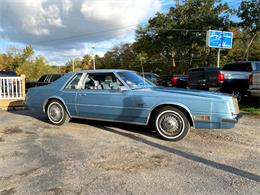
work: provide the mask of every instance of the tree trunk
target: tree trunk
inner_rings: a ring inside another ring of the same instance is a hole
[[[247,46],[245,53],[244,59],[245,57],[246,59],[247,62],[248,60],[249,54],[249,50],[253,42],[253,41],[257,35],[258,33],[259,32],[255,33]]]
[[[176,53],[173,48],[171,52],[172,59],[173,71],[176,69],[175,57]]]

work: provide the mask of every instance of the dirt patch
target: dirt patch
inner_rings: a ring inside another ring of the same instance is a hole
[[[37,133],[34,132],[26,131],[25,134],[33,135]]]
[[[34,173],[35,172],[36,172],[41,168],[43,167],[35,167],[37,168],[33,168],[18,174],[16,175],[20,176],[25,177],[29,175]]]
[[[24,132],[18,127],[13,127],[15,128],[8,128],[4,129],[3,133],[6,134],[16,134]]]
[[[0,138],[0,142],[4,142],[5,141],[1,136]]]
[[[12,155],[13,157],[17,157],[22,156],[25,154],[23,153],[24,152],[14,151]]]
[[[12,188],[11,188],[4,190],[0,192],[0,195],[7,195],[14,194],[16,191],[14,187]]]
[[[61,188],[58,188],[56,187],[48,190],[48,194],[55,195],[63,194],[63,192]]]
[[[170,157],[166,155],[162,154],[147,154],[143,151],[139,149],[133,149],[129,149],[116,151],[113,152],[109,155],[102,155],[100,160],[99,160],[94,163],[96,167],[104,169],[107,171],[109,171],[113,170],[125,172],[136,172],[142,170],[152,170],[157,167],[166,167],[170,161]]]

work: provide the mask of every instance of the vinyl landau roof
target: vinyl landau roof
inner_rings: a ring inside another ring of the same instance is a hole
[[[97,69],[95,70],[83,70],[78,72],[81,73],[99,73],[114,72],[135,72],[131,70],[117,69]]]

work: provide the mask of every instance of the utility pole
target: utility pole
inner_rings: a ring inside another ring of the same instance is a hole
[[[95,47],[94,46],[92,47],[93,51],[93,70],[97,69],[96,68],[95,59],[95,51],[94,53]]]
[[[179,7],[180,4],[179,0],[175,0],[176,4],[176,7]]]
[[[72,58],[72,70],[74,73],[75,69],[74,58],[73,60]]]
[[[96,69],[95,65],[96,67],[95,62],[95,54],[93,57],[93,69],[94,71]]]

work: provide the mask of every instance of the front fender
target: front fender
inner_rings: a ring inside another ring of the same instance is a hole
[[[187,106],[181,103],[169,101],[165,101],[167,102],[161,102],[157,104],[156,104],[152,107],[147,119],[146,123],[147,125],[150,119],[151,113],[157,108],[165,105],[172,106],[170,105],[175,106],[176,106],[180,107],[185,110],[186,110],[190,117],[192,122],[192,125],[194,125],[194,120],[190,110]]]

